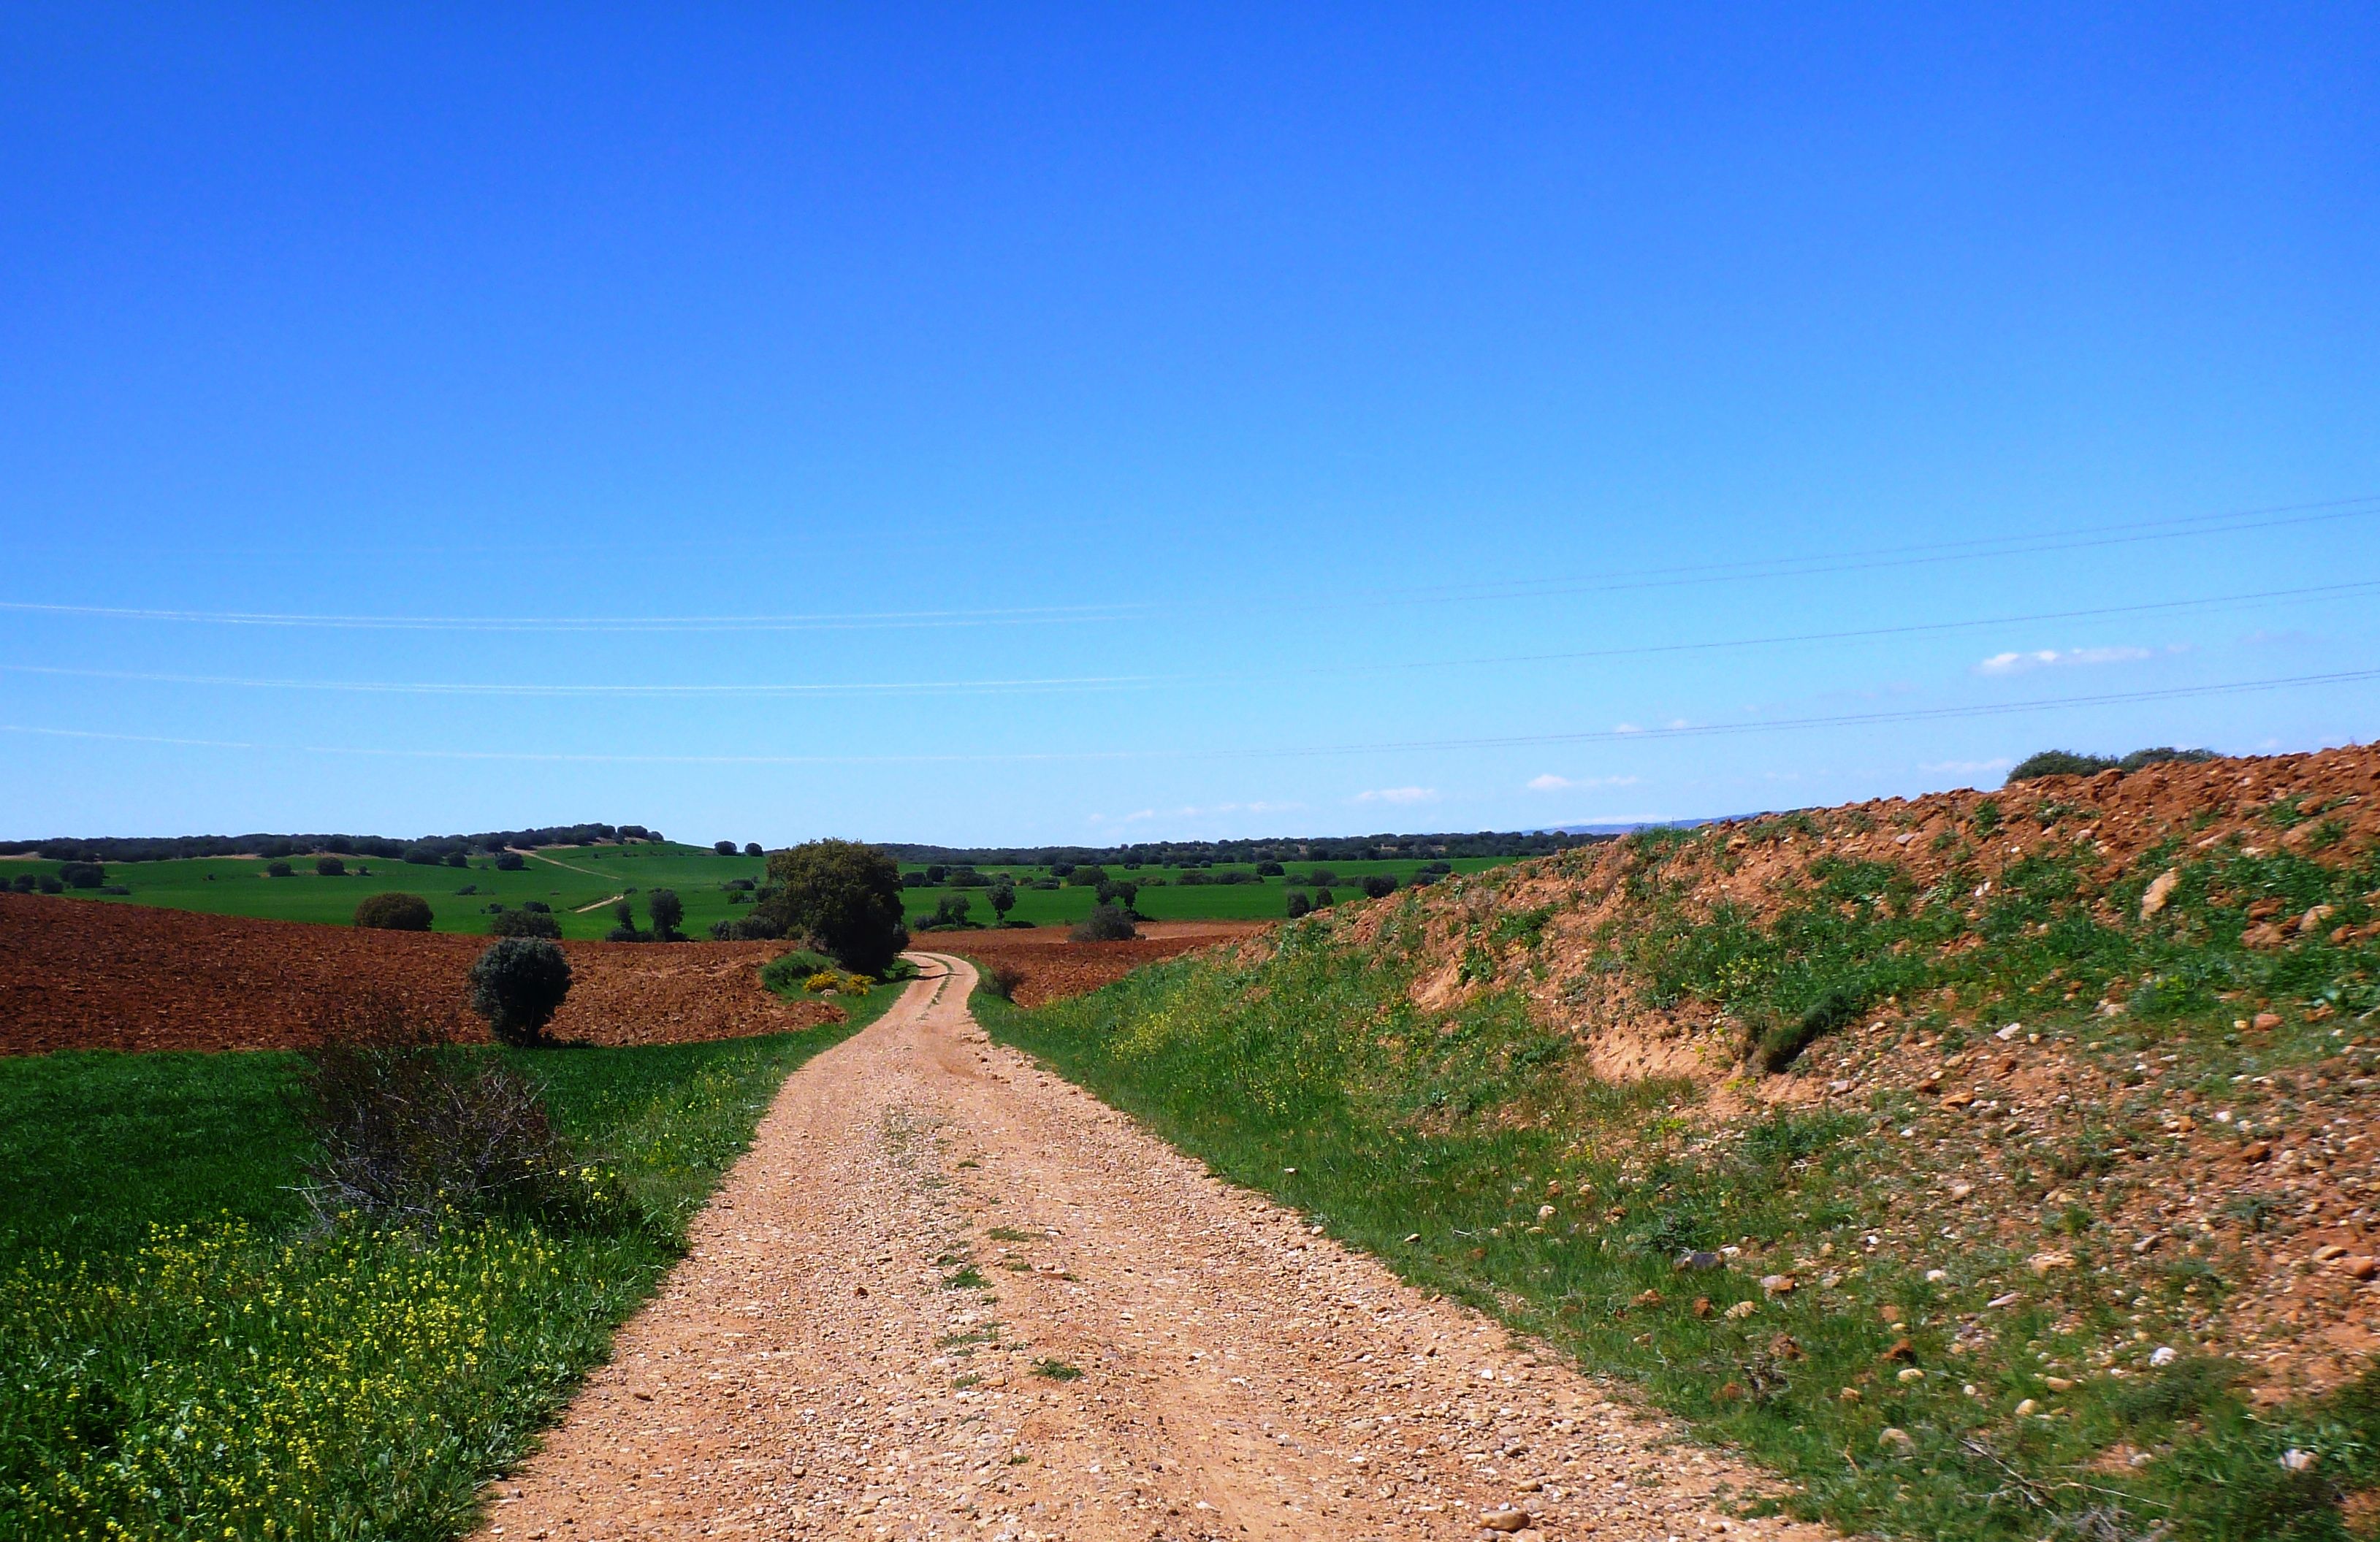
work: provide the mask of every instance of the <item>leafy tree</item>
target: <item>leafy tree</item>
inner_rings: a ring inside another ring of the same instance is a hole
[[[283,859],[276,859],[266,864],[265,872],[269,878],[283,878],[293,876],[294,869],[291,863]]]
[[[684,915],[683,904],[674,891],[667,889],[656,889],[648,895],[647,907],[655,935],[664,941],[676,939]]]
[[[987,897],[998,918],[1003,922],[1015,903],[1016,892],[1013,882],[1003,878],[990,888]]]
[[[1317,889],[1313,902],[1315,908],[1329,907],[1336,903],[1332,891],[1326,887]]]
[[[930,864],[924,869],[927,882],[929,886],[939,886],[946,880],[950,870],[947,866],[941,864]]]
[[[101,887],[104,882],[104,870],[102,865],[90,862],[70,861],[63,864],[57,873],[58,880],[66,887],[77,889],[93,889]]]
[[[759,842],[747,842],[742,849],[745,856],[751,857],[759,857],[763,856],[763,849]]]
[[[1289,918],[1294,919],[1309,914],[1314,908],[1313,901],[1304,891],[1290,890],[1286,898],[1286,913]]]
[[[1114,905],[1127,912],[1133,911],[1136,899],[1139,885],[1128,880],[1104,880],[1097,885],[1096,897],[1100,905]]]
[[[613,913],[618,926],[633,931],[635,928],[635,910],[632,903],[625,897],[616,902],[613,907]]]
[[[938,929],[965,927],[971,905],[969,898],[964,895],[945,895],[938,903],[929,925]]]
[[[491,944],[470,968],[471,1004],[490,1024],[492,1032],[502,1042],[521,1047],[541,1043],[544,1028],[565,999],[573,978],[567,959],[555,942],[543,938],[504,937]]]
[[[504,851],[496,855],[493,859],[493,867],[500,871],[520,871],[526,867],[526,861],[523,856],[517,852]]]
[[[2051,775],[2093,775],[2099,771],[2117,768],[2119,763],[2114,758],[2061,750],[2046,750],[2030,756],[2011,769],[2006,780],[2011,783]]]
[[[2170,747],[2159,747],[2135,750],[2123,757],[2118,763],[2118,769],[2128,773],[2137,771],[2149,764],[2170,761],[2203,763],[2217,758],[2215,752],[2206,748],[2180,749]]]
[[[498,938],[512,937],[558,939],[562,936],[559,922],[548,912],[525,909],[504,911],[496,917],[491,933]]]
[[[1363,892],[1368,897],[1374,899],[1384,898],[1397,889],[1397,880],[1391,876],[1384,874],[1365,875],[1360,880]]]
[[[359,903],[354,914],[354,925],[359,929],[412,931],[429,931],[433,917],[431,907],[421,896],[399,892],[390,892],[369,896]]]
[[[1067,876],[1067,882],[1072,886],[1096,888],[1108,880],[1108,876],[1102,868],[1096,865],[1076,865]]]
[[[1098,905],[1085,919],[1071,930],[1070,937],[1076,941],[1099,941],[1130,940],[1137,935],[1131,918],[1123,909],[1111,905]]]
[[[881,977],[908,941],[898,867],[886,852],[861,843],[825,838],[770,855],[767,871],[771,888],[763,891],[760,907],[778,924],[781,935],[807,937],[851,971]]]
[[[346,869],[343,858],[337,856],[325,856],[316,858],[315,870],[319,876],[329,877],[345,876]]]
[[[1254,870],[1259,878],[1283,876],[1285,871],[1283,865],[1277,861],[1267,860],[1258,863]]]
[[[459,868],[468,868],[469,864],[468,851],[457,849],[447,852],[443,860],[447,867]]]

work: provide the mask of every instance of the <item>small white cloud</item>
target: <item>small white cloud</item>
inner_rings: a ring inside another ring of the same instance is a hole
[[[1634,776],[1570,778],[1551,773],[1545,773],[1532,779],[1524,784],[1528,789],[1536,791],[1555,791],[1599,786],[1621,786],[1636,784],[1640,779]]]
[[[1987,675],[2015,674],[2039,668],[2105,664],[2137,662],[2155,656],[2151,649],[2125,646],[2005,652],[1990,656],[1974,666],[1975,673]]]
[[[1437,789],[1416,786],[1406,786],[1363,791],[1356,795],[1356,802],[1380,802],[1402,805],[1434,801],[1439,796]]]
[[[1638,734],[1644,732],[1643,726],[1634,723],[1623,722],[1615,725],[1613,732],[1619,734]]]

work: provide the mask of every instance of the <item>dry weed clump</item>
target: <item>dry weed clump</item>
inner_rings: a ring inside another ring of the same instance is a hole
[[[410,1020],[386,999],[366,997],[326,1023],[319,1041],[304,1052],[306,1065],[296,1094],[301,1117],[319,1143],[302,1193],[326,1225],[351,1216],[428,1228],[455,1218],[520,1215],[570,1226],[629,1219],[616,1178],[598,1164],[581,1160],[553,1128],[539,1085],[498,1057],[455,1046],[437,1030]]]

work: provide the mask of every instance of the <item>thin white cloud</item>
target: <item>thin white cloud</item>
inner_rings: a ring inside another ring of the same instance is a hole
[[[1531,779],[1524,785],[1531,790],[1543,792],[1602,786],[1635,785],[1641,779],[1634,776],[1570,778],[1552,773],[1545,773]]]
[[[2063,650],[2045,650],[2002,652],[1986,658],[1974,666],[1974,673],[1988,675],[2010,675],[2042,668],[2096,665],[2139,662],[2155,656],[2151,649],[2125,646]]]
[[[1292,811],[1307,807],[1299,801],[1258,801],[1227,802],[1210,806],[1186,806],[1162,810],[1146,808],[1121,815],[1093,813],[1087,816],[1087,822],[1095,825],[1120,825],[1145,822],[1160,819],[1188,820],[1236,814],[1264,815]]]
[[[1622,722],[1615,725],[1613,732],[1619,734],[1637,734],[1645,731],[1641,725],[1631,722]]]
[[[1378,802],[1403,805],[1435,801],[1439,795],[1437,789],[1415,786],[1405,786],[1364,791],[1356,795],[1355,802]]]

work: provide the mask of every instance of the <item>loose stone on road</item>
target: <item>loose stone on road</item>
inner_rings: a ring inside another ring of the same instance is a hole
[[[1475,1313],[1417,1292],[1263,1198],[1225,1185],[1115,1111],[987,1038],[965,1008],[975,971],[955,958],[917,954],[927,973],[883,1019],[794,1074],[692,1233],[691,1249],[535,1456],[495,1489],[483,1536],[592,1541],[679,1536],[1190,1539],[1767,1536],[1815,1538],[1815,1528],[1724,1517],[1715,1501],[1767,1487],[1755,1473],[1692,1445]]]

